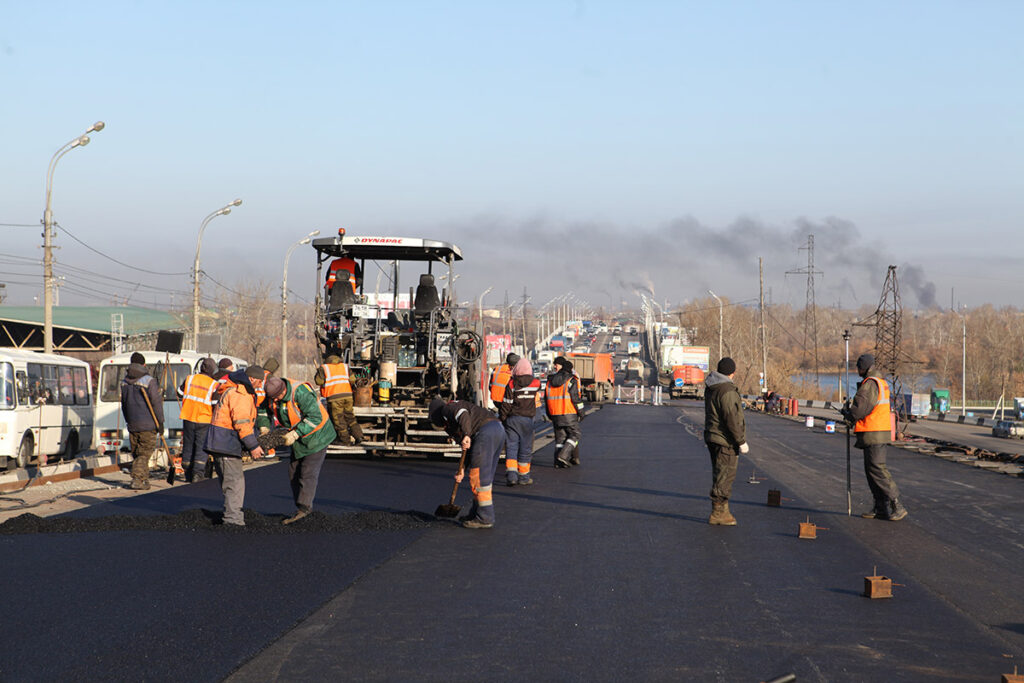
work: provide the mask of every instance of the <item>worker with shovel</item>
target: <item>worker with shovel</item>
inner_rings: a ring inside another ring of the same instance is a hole
[[[495,521],[492,493],[493,479],[501,452],[505,444],[505,430],[493,414],[481,407],[465,401],[446,401],[436,397],[429,406],[429,419],[435,427],[444,429],[464,450],[468,457],[470,486],[474,496],[474,502],[468,514],[462,518],[462,526],[473,529],[493,528]],[[463,457],[455,481],[460,484],[464,477],[467,458]]]
[[[149,374],[146,365],[134,362],[128,366],[126,377],[121,386],[121,407],[129,433],[131,449],[133,457],[130,488],[136,490],[146,490],[150,488],[149,468],[151,456],[157,448],[163,429],[163,393],[157,381]]]

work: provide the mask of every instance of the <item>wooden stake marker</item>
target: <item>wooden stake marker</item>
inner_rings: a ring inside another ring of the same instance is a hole
[[[893,594],[892,590],[893,586],[899,586],[903,584],[894,583],[890,578],[878,575],[876,565],[873,575],[865,577],[864,590],[864,596],[873,599],[893,598]],[[1020,683],[1024,683],[1023,679]]]
[[[1018,674],[1017,666],[1014,666],[1014,674],[1002,674],[1001,679],[1001,683],[1024,683],[1024,675]]]
[[[806,522],[802,523],[799,523],[799,532],[798,537],[804,539],[814,539],[817,537],[816,533],[819,529],[824,530],[828,530],[827,528],[818,526],[810,522],[808,517]]]

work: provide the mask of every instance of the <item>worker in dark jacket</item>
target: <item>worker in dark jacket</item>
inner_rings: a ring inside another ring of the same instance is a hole
[[[311,514],[319,477],[326,455],[326,448],[336,439],[336,432],[329,418],[327,410],[320,402],[318,392],[308,383],[298,383],[293,380],[271,376],[265,381],[266,409],[260,413],[258,420],[261,434],[269,431],[272,418],[289,429],[284,438],[284,443],[291,447],[289,475],[296,511],[281,523],[292,524]]]
[[[477,529],[492,528],[495,522],[492,492],[493,480],[499,458],[505,443],[505,431],[499,421],[486,409],[465,401],[448,402],[436,397],[429,406],[429,419],[434,426],[445,430],[464,450],[468,450],[469,478],[474,501],[469,513],[462,519],[462,525],[467,528]],[[461,483],[465,473],[461,469],[454,478]]]
[[[532,484],[531,466],[534,430],[534,422],[541,386],[539,379],[533,377],[532,368],[528,360],[522,357],[512,369],[512,376],[504,391],[502,403],[498,405],[499,419],[503,422],[506,434],[506,482],[508,486]]]
[[[545,405],[547,414],[553,425],[553,435],[555,443],[555,467],[568,467],[579,464],[579,444],[581,436],[580,424],[583,414],[584,405],[580,396],[578,377],[574,374],[572,362],[559,355],[553,362],[554,373],[548,376],[545,392]]]
[[[126,377],[121,386],[121,405],[129,435],[133,460],[131,470],[131,489],[144,490],[150,488],[149,471],[150,458],[157,447],[164,427],[163,394],[158,382],[149,374],[145,365],[138,363],[132,363],[128,366]]]
[[[220,479],[224,502],[223,525],[245,526],[243,508],[245,489],[243,466],[243,455],[247,453],[254,458],[261,458],[263,453],[254,433],[256,418],[255,390],[244,370],[237,370],[229,373],[224,379],[218,403],[214,409],[204,444],[204,450],[214,457],[214,463]]]
[[[843,409],[844,418],[853,426],[856,437],[855,447],[863,449],[865,473],[874,501],[873,509],[862,514],[863,518],[898,521],[906,517],[908,512],[899,500],[899,490],[886,464],[886,446],[891,440],[890,390],[888,384],[874,369],[875,358],[870,354],[862,354],[857,361],[858,374],[863,378],[859,384],[852,403]]]
[[[737,523],[729,508],[728,503],[737,470],[738,455],[747,453],[749,449],[746,440],[742,402],[738,389],[732,380],[737,366],[732,358],[726,357],[719,361],[716,372],[709,373],[705,381],[705,418],[704,439],[710,453],[713,480],[710,496],[712,503],[712,511],[708,524],[733,526]]]

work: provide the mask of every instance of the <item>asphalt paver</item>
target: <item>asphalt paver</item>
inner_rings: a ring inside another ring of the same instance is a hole
[[[694,403],[680,407],[608,406],[583,422],[582,466],[555,470],[550,445],[535,454],[534,486],[505,487],[500,469],[495,484],[496,527],[474,531],[426,515],[448,498],[455,463],[410,460],[329,460],[323,469],[315,515],[287,528],[275,524],[293,511],[284,463],[246,472],[249,528],[234,531],[213,524],[220,497],[214,480],[76,510],[78,530],[30,529],[38,520],[23,519],[20,532],[0,534],[0,552],[9,576],[20,577],[0,605],[0,621],[24,643],[0,660],[1,680],[329,680],[763,680],[793,672],[799,681],[994,680],[1024,661],[1024,608],[1015,574],[1024,559],[1022,482],[891,448],[890,465],[912,514],[899,524],[847,517],[843,437],[812,432],[791,421],[748,413],[751,453],[741,461],[731,506],[740,524],[730,528],[708,526],[710,465],[701,437],[702,408]],[[891,600],[863,598],[864,577],[876,571],[897,581]],[[854,449],[854,511],[871,504]],[[797,539],[798,523],[810,520],[822,528],[814,540]],[[786,499],[779,508],[765,506],[768,488],[779,488]],[[457,502],[469,506],[465,489]]]

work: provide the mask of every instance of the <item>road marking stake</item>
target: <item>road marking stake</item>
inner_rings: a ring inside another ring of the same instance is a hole
[[[1015,665],[1013,674],[1002,674],[1001,679],[1001,683],[1024,683],[1024,675],[1019,675],[1017,667]]]
[[[904,584],[894,583],[890,578],[878,575],[876,565],[873,576],[865,576],[864,592],[864,596],[872,599],[893,598],[892,586],[900,586]],[[1023,679],[1020,683],[1024,683]]]
[[[817,530],[828,530],[828,528],[818,526],[815,524],[810,522],[808,515],[807,521],[799,524],[799,531],[798,538],[813,539],[817,537],[816,534]]]

